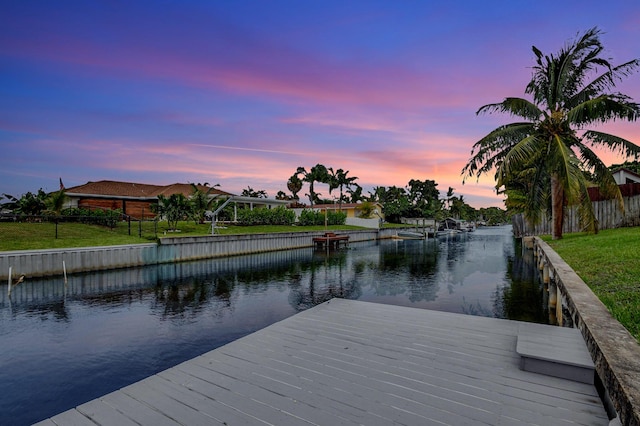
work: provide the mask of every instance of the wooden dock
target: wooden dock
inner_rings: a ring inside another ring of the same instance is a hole
[[[341,244],[348,245],[349,239],[349,235],[338,235],[331,232],[327,232],[321,237],[313,237],[312,241],[315,245],[317,249],[338,249]]]
[[[519,369],[520,356],[516,351],[520,322],[339,299],[334,299],[136,383],[43,421],[39,425],[235,425],[421,425],[436,424],[461,425],[567,425],[607,425],[609,421],[594,385]]]

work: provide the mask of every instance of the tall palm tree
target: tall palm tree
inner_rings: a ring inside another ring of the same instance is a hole
[[[601,124],[615,119],[633,121],[640,115],[640,105],[624,94],[611,91],[617,83],[640,67],[640,59],[635,59],[614,67],[602,56],[603,48],[599,38],[601,32],[596,28],[592,28],[564,47],[555,55],[545,55],[533,45],[532,49],[536,57],[532,78],[524,92],[532,96],[532,101],[521,98],[506,98],[503,102],[482,106],[476,114],[499,112],[521,117],[524,121],[500,126],[474,144],[471,158],[462,171],[465,178],[480,175],[496,169],[496,188],[510,189],[510,182],[523,179],[525,174],[529,179],[526,205],[530,209],[539,209],[545,206],[533,206],[533,197],[540,197],[540,188],[550,187],[553,239],[561,238],[565,205],[578,205],[584,227],[596,231],[597,225],[587,190],[588,183],[585,172],[589,172],[604,193],[618,199],[622,209],[622,197],[610,171],[591,148],[601,146],[628,156],[640,154],[640,147],[623,138],[595,130],[586,130],[587,126]],[[539,213],[529,210],[529,217],[539,217]],[[605,71],[591,79],[600,70]]]
[[[287,182],[287,186],[288,190],[292,193],[293,197],[294,200],[298,201],[299,199],[298,195],[296,194],[302,189],[303,183],[301,179],[300,179],[297,173],[294,173],[289,179]]]
[[[349,171],[344,171],[343,169],[339,169],[334,172],[333,168],[328,168],[329,174],[329,191],[330,195],[333,189],[339,189],[340,193],[339,200],[339,209],[342,210],[343,194],[343,188],[350,188],[355,184],[354,182],[359,178],[355,177],[347,177]]]
[[[311,207],[313,207],[314,202],[318,201],[319,195],[314,190],[314,182],[325,183],[329,183],[329,174],[327,168],[321,164],[317,164],[308,171],[303,167],[298,167],[296,174],[297,175],[301,174],[305,177],[301,181],[309,183],[309,198]]]

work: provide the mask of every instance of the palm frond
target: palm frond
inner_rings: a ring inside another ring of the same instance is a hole
[[[541,151],[541,147],[540,140],[534,135],[529,135],[521,140],[514,146],[506,152],[499,166],[497,175],[501,176],[509,176],[523,169],[527,163]]]
[[[602,132],[592,130],[584,131],[583,138],[584,140],[594,146],[603,146],[615,152],[619,152],[627,157],[640,156],[640,146],[637,145],[621,137]]]
[[[640,59],[634,59],[623,64],[610,68],[608,72],[601,74],[590,83],[586,85],[570,99],[568,100],[566,104],[569,109],[587,100],[602,94],[604,94],[615,87],[617,82],[621,81],[626,77],[631,76],[636,70],[640,69]]]
[[[507,97],[502,103],[490,104],[480,107],[476,113],[476,115],[485,114],[489,114],[497,112],[501,113],[505,113],[532,121],[539,120],[543,113],[537,106],[528,100],[516,97]]]
[[[578,192],[579,196],[577,206],[578,204],[577,212],[580,225],[584,231],[598,233],[598,223],[591,200],[589,196],[585,178],[578,181],[579,185]]]
[[[608,198],[616,199],[616,200],[621,211],[624,211],[624,203],[620,189],[611,172],[611,171],[597,155],[587,146],[583,144],[579,144],[577,147],[581,157],[582,162],[591,173],[593,174],[594,182],[598,184],[600,190],[603,195]]]
[[[621,94],[610,94],[608,95],[602,95],[585,101],[571,108],[567,113],[567,120],[572,124],[580,126],[593,123],[603,123],[608,121],[617,119],[629,121],[634,121],[640,117],[640,105],[631,101],[629,97]]]
[[[523,122],[504,125],[497,128],[474,144],[471,153],[472,157],[462,170],[462,174],[466,177],[478,176],[493,169],[504,157],[510,149],[523,139],[532,134],[535,128],[534,123]]]

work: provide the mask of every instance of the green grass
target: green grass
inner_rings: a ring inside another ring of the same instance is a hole
[[[607,307],[615,318],[628,329],[635,338],[640,341],[640,227],[602,230],[599,234],[564,234],[563,239],[552,241],[549,236],[543,238],[577,273]]]
[[[211,231],[210,224],[196,224],[192,222],[181,222],[178,226],[179,232],[170,232],[166,222],[161,222],[156,225],[152,222],[144,222],[140,228],[137,222],[129,224],[125,222],[118,223],[115,228],[74,223],[58,223],[56,239],[56,224],[47,222],[39,223],[0,223],[0,251],[103,246],[125,244],[148,243],[163,237],[171,237],[209,235]],[[284,232],[325,231],[324,226],[229,226],[216,228],[216,233],[222,235]],[[358,227],[344,225],[342,226],[329,226],[325,229],[332,231],[363,229]]]

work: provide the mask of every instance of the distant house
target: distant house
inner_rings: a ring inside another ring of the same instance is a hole
[[[164,186],[138,183],[103,180],[65,189],[65,193],[69,201],[68,207],[75,207],[93,210],[97,209],[122,210],[123,214],[136,218],[152,218],[156,215],[152,212],[151,205],[158,203],[158,195],[168,197],[174,194],[182,194],[188,198],[194,193],[194,185],[187,183],[176,183]],[[237,207],[252,209],[257,208],[273,208],[279,206],[286,206],[290,201],[278,200],[269,198],[247,197],[237,195],[204,185],[195,185],[198,190],[209,194],[211,198],[225,198],[234,204],[234,219],[237,219]]]
[[[615,180],[618,185],[633,183],[640,183],[640,175],[630,170],[625,168],[621,168],[612,173]]]
[[[376,203],[372,203],[373,210],[369,218],[362,218],[362,204],[358,203],[326,204],[314,204],[312,209],[323,213],[328,212],[341,211],[346,214],[346,224],[349,225],[359,226],[369,228],[379,228],[384,221],[385,217],[380,203],[374,202]],[[299,217],[304,208],[293,208],[293,209],[297,217]]]
[[[69,200],[69,207],[85,208],[90,210],[101,209],[121,209],[124,214],[137,218],[150,218],[156,216],[151,210],[151,205],[157,204],[159,194],[168,197],[174,194],[183,194],[186,198],[194,193],[193,184],[183,183],[176,183],[164,186],[129,182],[103,180],[95,182],[89,182],[85,184],[65,189],[65,193]],[[233,194],[214,188],[202,185],[195,185],[200,191],[207,192],[213,197],[231,197]]]
[[[615,181],[618,185],[622,197],[632,197],[640,195],[640,175],[626,168],[621,168],[612,173]],[[589,196],[592,202],[607,200],[612,198],[611,194],[603,194],[598,187],[588,187]]]
[[[332,211],[341,211],[347,215],[347,218],[360,218],[362,213],[361,212],[362,203],[343,203],[341,205],[337,203],[334,204],[314,204],[313,209],[323,211],[327,210]],[[370,218],[379,219],[384,219],[384,215],[382,211],[382,205],[376,202],[372,203],[373,209],[372,213]]]

